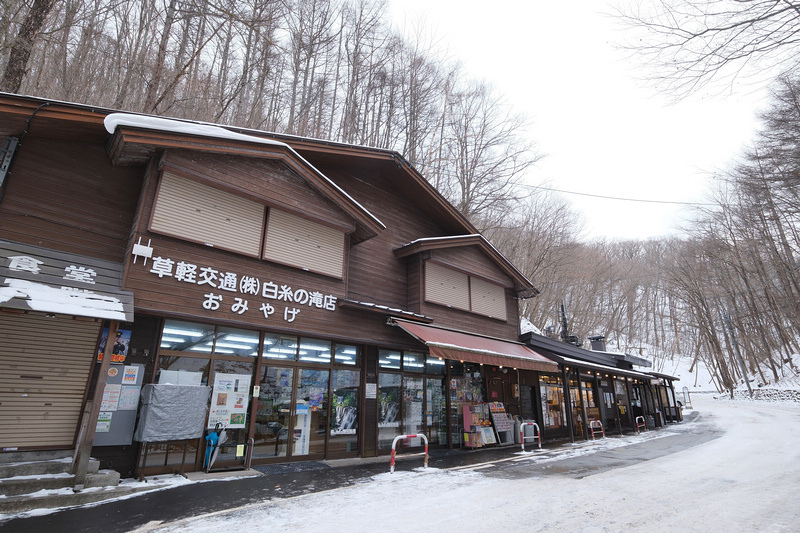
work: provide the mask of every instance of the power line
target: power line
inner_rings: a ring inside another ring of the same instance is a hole
[[[537,189],[565,194],[575,195],[602,199],[633,202],[648,203],[665,204],[691,206],[697,206],[712,207],[716,205],[712,203],[682,202],[678,201],[657,200],[617,197],[587,193],[578,192],[540,186],[528,185],[523,185],[524,188]]]
[[[589,197],[608,200],[644,203],[705,207],[713,207],[717,205],[712,203],[684,202],[677,201],[630,198],[602,195],[565,190],[535,185],[521,184],[521,187],[565,194]],[[438,171],[443,174],[456,175],[456,173],[433,165],[420,162],[413,162],[412,160],[411,164],[418,169],[424,167]]]

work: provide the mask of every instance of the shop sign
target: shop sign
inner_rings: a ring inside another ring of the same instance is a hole
[[[208,291],[203,294],[202,307],[207,310],[212,311],[227,309],[239,315],[261,313],[266,320],[273,316],[282,317],[285,322],[293,323],[304,308],[316,308],[335,312],[338,298],[312,289],[293,287],[283,283],[270,280],[262,280],[254,276],[216,269],[210,266],[198,265],[167,257],[158,256],[152,257],[152,247],[146,247],[147,253],[143,253],[143,245],[135,245],[133,255],[134,264],[137,257],[150,258],[152,262],[148,273],[162,278],[171,278],[177,282],[194,285]]]
[[[133,321],[133,294],[120,290],[121,264],[91,258],[8,241],[0,241],[0,306],[37,311],[124,321]]]

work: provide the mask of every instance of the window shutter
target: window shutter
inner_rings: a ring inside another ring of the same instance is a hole
[[[507,318],[505,299],[505,291],[502,286],[473,277],[470,280],[470,284],[472,311],[476,313],[503,320]]]
[[[428,260],[425,264],[425,299],[430,302],[470,311],[469,277],[467,275],[432,262]]]
[[[164,171],[161,181],[150,226],[150,230],[251,256],[259,257],[265,207],[261,204]]]
[[[269,213],[264,252],[264,259],[341,279],[343,275],[345,248],[345,234],[327,226],[301,218],[280,210],[271,208]]]

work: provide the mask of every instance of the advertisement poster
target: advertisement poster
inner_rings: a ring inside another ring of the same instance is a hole
[[[498,402],[494,402],[489,404],[491,416],[495,426],[498,432],[504,432],[513,430],[512,424],[505,411],[504,404]]]
[[[130,344],[131,332],[130,330],[123,330],[121,329],[117,331],[112,350],[111,363],[123,363],[127,356]],[[108,328],[104,328],[101,339],[100,346],[98,350],[97,361],[101,363],[108,339]]]
[[[108,433],[110,430],[113,413],[106,411],[101,411],[99,414],[97,423],[96,428],[96,433]]]
[[[117,411],[121,392],[121,385],[111,384],[106,384],[103,394],[101,406],[101,411]]]
[[[140,386],[123,386],[120,392],[119,399],[117,406],[117,409],[121,411],[136,410],[138,407],[140,392]]]
[[[246,375],[216,373],[214,380],[208,424],[207,428],[212,429],[220,422],[224,428],[244,428],[249,400],[250,376]]]

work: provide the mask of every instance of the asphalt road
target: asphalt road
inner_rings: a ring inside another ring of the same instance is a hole
[[[309,470],[292,471],[292,465],[268,469],[267,475],[213,482],[187,484],[164,490],[145,493],[129,498],[86,507],[67,509],[44,515],[13,519],[0,523],[0,533],[23,532],[96,533],[131,532],[155,522],[167,523],[186,518],[270,500],[297,496],[368,482],[371,477],[389,471],[389,457],[377,462],[362,462],[345,466],[331,467],[323,463],[305,463],[294,468]],[[512,479],[557,475],[580,478],[597,473],[623,467],[675,453],[719,437],[723,432],[713,424],[707,423],[694,412],[681,424],[691,426],[687,430],[632,444],[627,443],[628,437],[611,436],[607,439],[617,442],[620,446],[591,453],[573,453],[578,449],[593,446],[592,441],[557,445],[545,443],[544,450],[522,455],[518,446],[471,451],[447,450],[432,450],[429,464],[432,468],[481,471],[484,475]],[[399,456],[395,471],[409,470],[420,467],[421,458]]]

